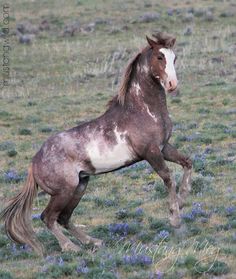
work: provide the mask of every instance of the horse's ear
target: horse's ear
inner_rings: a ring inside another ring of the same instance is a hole
[[[154,48],[157,44],[154,40],[150,39],[147,35],[146,37],[147,41],[151,48]]]
[[[176,40],[176,38],[172,38],[169,43],[169,46],[170,48],[174,47]]]

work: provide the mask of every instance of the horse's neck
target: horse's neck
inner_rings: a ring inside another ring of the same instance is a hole
[[[137,65],[135,73],[133,77],[129,91],[130,98],[129,99],[130,102],[142,104],[142,101],[147,107],[148,105],[149,110],[155,112],[159,112],[163,114],[167,113],[168,115],[166,100],[166,96],[165,91],[161,85],[150,75],[149,69],[147,65],[145,60]]]
[[[165,91],[161,85],[160,84],[156,84],[151,88],[149,89],[148,90],[146,86],[143,91],[143,98],[144,102],[148,105],[148,107],[154,111],[157,110],[163,113],[166,112],[167,112],[167,108],[166,95]]]

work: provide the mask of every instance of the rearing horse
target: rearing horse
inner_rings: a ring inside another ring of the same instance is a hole
[[[49,138],[34,157],[29,168],[26,184],[20,193],[10,201],[8,205],[2,212],[0,216],[5,222],[5,228],[10,238],[19,243],[25,243],[31,246],[37,253],[42,254],[42,247],[35,237],[30,223],[33,199],[36,195],[38,186],[51,196],[49,203],[41,215],[41,219],[58,240],[62,250],[70,250],[77,251],[81,249],[71,241],[63,233],[60,225],[67,229],[71,234],[83,243],[92,243],[98,246],[102,244],[101,240],[90,237],[72,224],[70,218],[75,208],[84,194],[89,180],[90,175],[100,174],[116,170],[142,160],[146,160],[163,180],[169,192],[170,224],[175,227],[180,227],[181,221],[179,209],[183,207],[186,197],[190,190],[190,182],[192,163],[190,159],[180,154],[169,142],[172,130],[172,123],[168,113],[166,102],[166,93],[175,90],[177,86],[177,79],[174,65],[176,57],[172,49],[175,43],[175,38],[162,33],[154,34],[154,40],[147,37],[148,45],[133,58],[127,67],[119,92],[109,103],[108,109],[102,116],[66,131],[61,132]],[[185,169],[178,195],[176,191],[176,184],[171,172],[167,166],[165,160],[179,164]]]

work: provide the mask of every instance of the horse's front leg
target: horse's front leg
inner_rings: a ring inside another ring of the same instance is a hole
[[[179,207],[182,208],[190,191],[191,191],[191,179],[192,165],[192,161],[188,158],[179,153],[177,149],[168,143],[164,147],[162,151],[165,160],[173,162],[178,164],[182,166],[184,170],[184,172],[181,185],[179,191],[178,197]]]
[[[180,213],[179,210],[179,206],[176,191],[176,184],[173,176],[166,164],[163,156],[158,146],[152,145],[154,146],[149,146],[149,147],[145,155],[145,158],[150,164],[153,168],[163,180],[168,190],[169,194],[169,208],[171,216],[170,217],[170,222],[172,226],[176,227],[180,227],[181,223]]]

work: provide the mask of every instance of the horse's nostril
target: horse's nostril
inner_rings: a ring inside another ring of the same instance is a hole
[[[172,87],[172,84],[170,80],[169,82],[169,86]]]

